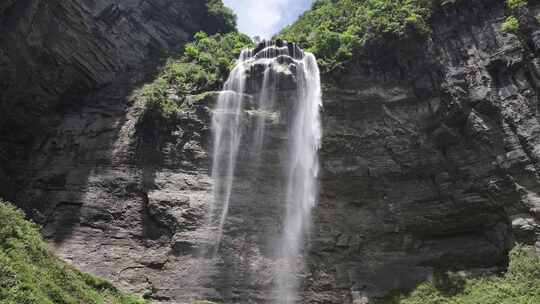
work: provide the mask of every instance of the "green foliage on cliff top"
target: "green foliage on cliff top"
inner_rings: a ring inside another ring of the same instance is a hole
[[[540,258],[531,247],[517,246],[510,252],[510,262],[507,272],[502,276],[494,276],[470,278],[460,277],[454,277],[449,284],[448,280],[444,285],[431,282],[421,284],[411,293],[407,295],[399,295],[381,302],[391,304],[531,304],[540,303]]]
[[[221,0],[206,0],[208,4],[206,4],[208,11],[209,15],[212,16],[217,23],[216,26],[217,32],[225,33],[237,30],[236,29],[236,16],[233,11],[229,8],[225,6]]]
[[[162,70],[154,81],[146,85],[136,92],[136,98],[150,108],[160,110],[163,116],[168,117],[182,110],[182,98],[186,96],[214,90],[220,90],[230,71],[242,49],[253,46],[251,39],[246,35],[234,32],[209,36],[202,32],[195,34],[195,42],[186,44],[179,58],[168,60]],[[174,100],[170,98],[171,94],[178,96],[181,100]]]
[[[526,6],[527,6],[528,2],[527,0],[507,0],[506,2],[508,7],[511,9],[515,9],[520,8]]]
[[[283,39],[297,43],[303,48],[314,53],[319,60],[323,68],[330,69],[341,63],[349,60],[369,41],[376,38],[384,38],[399,39],[413,34],[418,35],[428,35],[430,30],[427,20],[431,14],[434,0],[317,0],[310,11],[306,12],[297,22],[283,30],[278,36]]]
[[[72,267],[61,261],[52,254],[43,240],[36,226],[23,218],[23,214],[11,205],[0,200],[0,304],[78,304],[82,303],[91,304],[143,304],[147,302],[136,298],[124,295],[119,292],[108,282],[78,271]]]

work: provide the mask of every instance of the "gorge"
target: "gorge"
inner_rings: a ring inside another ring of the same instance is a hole
[[[393,1],[359,0],[317,1],[312,9],[270,43],[255,44],[237,32],[230,15],[217,1],[76,0],[72,1],[7,0],[0,5],[0,99],[0,196],[14,203],[36,222],[57,255],[78,269],[108,279],[122,290],[139,295],[152,303],[191,303],[200,299],[226,303],[428,303],[432,301],[402,302],[391,297],[426,285],[422,282],[447,283],[457,277],[494,276],[513,268],[511,250],[518,244],[540,252],[540,124],[537,101],[540,84],[540,3],[536,1]],[[465,287],[449,294],[443,287],[437,295],[450,304],[453,296],[476,294]],[[529,301],[537,301],[538,280],[529,279]]]

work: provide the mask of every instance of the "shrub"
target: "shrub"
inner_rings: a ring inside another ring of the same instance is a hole
[[[207,0],[207,7],[208,13],[212,18],[206,22],[208,22],[214,19],[215,23],[212,27],[211,32],[224,33],[230,32],[236,30],[236,16],[233,11],[229,8],[225,6],[221,0]]]
[[[510,16],[506,18],[502,25],[502,30],[505,32],[511,32],[516,33],[519,29],[519,22],[517,18],[513,16]]]
[[[421,284],[413,291],[409,294],[400,294],[381,301],[379,303],[408,304],[519,304],[527,304],[540,303],[540,258],[531,247],[517,246],[510,253],[510,262],[506,274],[499,276],[496,275],[472,278],[468,278],[461,276],[450,276],[443,287],[435,282],[429,282]]]
[[[528,1],[526,0],[507,0],[507,6],[511,9],[515,9],[519,8],[524,7],[528,4]]]
[[[146,302],[137,298],[121,294],[107,281],[82,273],[55,257],[42,239],[37,226],[24,219],[23,213],[13,206],[0,200],[0,303],[5,304],[75,304],[79,303],[96,304],[108,303],[117,304],[142,304]]]
[[[323,69],[331,69],[341,63],[352,59],[366,42],[378,38],[402,39],[412,34],[427,35],[431,32],[426,20],[431,16],[433,0],[318,0],[313,5],[312,9],[304,14],[296,23],[284,29],[277,37],[297,43],[303,48],[314,53],[318,58]]]
[[[219,90],[222,86],[242,49],[253,46],[253,42],[248,36],[235,32],[210,36],[203,32],[195,34],[195,42],[186,44],[179,58],[168,60],[157,77],[150,83],[145,85],[135,92],[136,99],[146,105],[148,109],[159,110],[164,117],[169,118],[183,110],[183,98],[188,95],[200,94],[206,91]],[[179,99],[171,99],[171,95],[176,95]]]

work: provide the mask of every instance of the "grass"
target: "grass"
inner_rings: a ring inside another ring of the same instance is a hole
[[[25,219],[23,213],[10,204],[0,200],[0,304],[106,304],[143,304],[147,302],[138,298],[121,293],[108,282],[99,278],[83,273],[54,256],[42,238],[36,225]]]
[[[535,304],[540,303],[540,257],[535,253],[533,248],[524,246],[516,246],[510,253],[510,262],[507,272],[500,276],[494,275],[469,278],[458,274],[444,275],[445,280],[439,279],[421,284],[415,290],[408,294],[396,294],[377,303],[384,304]]]

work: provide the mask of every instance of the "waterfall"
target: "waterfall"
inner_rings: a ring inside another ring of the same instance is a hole
[[[229,77],[224,86],[224,90],[219,94],[216,108],[213,113],[212,117],[213,151],[213,157],[212,178],[214,179],[213,196],[214,201],[211,205],[210,215],[209,219],[213,220],[218,209],[220,209],[217,227],[217,231],[215,235],[214,254],[216,256],[221,240],[224,226],[227,216],[231,197],[239,146],[242,135],[243,95],[245,89],[246,71],[244,62],[250,57],[250,50],[243,50],[237,64],[231,72]]]
[[[298,260],[298,256],[301,254],[304,237],[308,235],[311,221],[311,212],[317,201],[318,193],[317,177],[319,172],[319,166],[318,151],[320,147],[321,139],[320,107],[322,106],[319,70],[315,58],[312,54],[306,53],[302,61],[298,63],[297,76],[297,102],[294,106],[292,123],[289,133],[289,153],[286,201],[287,206],[281,245],[281,255],[283,262],[278,272],[278,295],[280,304],[294,303],[298,282],[295,275],[299,270],[303,259]]]
[[[315,56],[285,42],[264,42],[255,49],[243,51],[220,94],[212,116],[213,156],[212,174],[214,199],[210,212],[211,223],[215,228],[214,256],[218,255],[226,223],[230,205],[234,203],[234,190],[236,169],[240,151],[251,155],[248,161],[258,162],[265,146],[266,131],[269,118],[277,119],[279,125],[286,129],[287,136],[282,148],[286,159],[280,164],[283,174],[283,193],[276,193],[276,199],[284,200],[280,204],[283,216],[278,244],[272,244],[276,250],[274,299],[276,303],[283,304],[293,303],[297,297],[299,282],[298,276],[303,268],[303,246],[310,229],[312,208],[317,204],[318,190],[317,178],[319,170],[318,151],[320,147],[321,136],[320,109],[322,105],[319,72]],[[280,96],[285,91],[290,98]],[[252,121],[253,128],[246,127]]]

